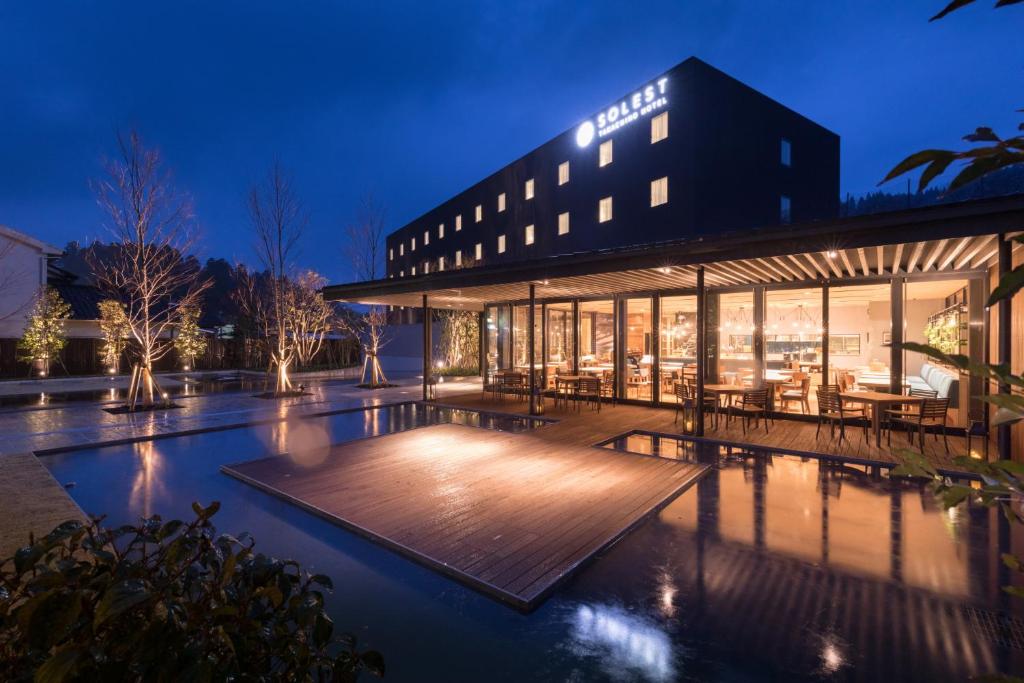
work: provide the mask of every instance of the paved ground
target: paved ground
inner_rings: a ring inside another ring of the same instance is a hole
[[[360,389],[350,384],[327,384],[311,387],[309,396],[280,400],[258,399],[248,393],[221,393],[175,398],[180,408],[133,415],[110,415],[99,402],[85,402],[42,408],[13,408],[0,411],[0,560],[27,542],[29,531],[41,536],[61,522],[84,514],[32,453],[40,451],[90,445],[287,418],[305,414],[421,398],[420,379],[396,380],[397,387],[373,391]],[[439,396],[466,391],[473,384],[479,385],[479,379],[441,383],[438,387]]]
[[[360,389],[348,384],[327,384],[311,386],[309,396],[278,400],[257,399],[249,393],[224,393],[174,398],[178,408],[131,415],[110,415],[96,403],[86,402],[42,408],[19,408],[0,411],[0,455],[48,450],[234,425],[267,420],[277,420],[303,414],[407,400],[419,399],[422,395],[418,378],[397,381],[398,387],[372,391]],[[440,395],[465,391],[473,380],[441,383],[438,388]],[[0,500],[0,509],[6,506]]]
[[[40,461],[31,453],[9,454],[0,459],[0,560],[10,556],[20,547],[27,544],[31,533],[40,538],[62,522],[74,519],[85,519],[85,515]]]

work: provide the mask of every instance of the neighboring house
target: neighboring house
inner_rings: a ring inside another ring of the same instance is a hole
[[[20,338],[38,292],[42,286],[46,284],[49,261],[60,256],[62,252],[58,248],[11,228],[0,225],[0,340],[15,340]]]
[[[60,294],[61,298],[71,306],[71,317],[66,324],[65,328],[69,339],[102,339],[99,324],[99,303],[108,297],[88,280],[50,262],[48,266],[47,284]]]

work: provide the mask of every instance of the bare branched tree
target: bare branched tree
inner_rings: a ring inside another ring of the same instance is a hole
[[[385,210],[375,202],[371,195],[362,201],[356,220],[345,228],[346,241],[343,250],[356,277],[363,281],[374,281],[383,275],[385,244]],[[387,385],[387,380],[380,363],[379,353],[387,342],[388,311],[386,306],[370,304],[362,314],[344,316],[341,320],[341,325],[359,341],[364,355],[361,383],[373,387]]]
[[[272,351],[270,346],[272,322],[272,317],[259,275],[250,271],[243,265],[238,265],[236,269],[237,286],[231,295],[246,323],[245,351],[246,355],[246,368],[258,365],[270,358]]]
[[[123,305],[137,353],[128,399],[129,410],[153,406],[159,388],[152,374],[153,365],[173,348],[172,331],[178,320],[180,310],[199,307],[202,292],[209,286],[209,281],[200,281],[198,264],[186,256],[194,245],[195,234],[191,199],[176,190],[157,150],[145,147],[137,133],[133,132],[126,136],[118,135],[119,156],[105,162],[106,176],[93,184],[99,203],[108,215],[108,228],[117,247],[111,260],[92,262],[97,282]]]
[[[272,346],[271,357],[271,369],[276,368],[275,396],[288,395],[292,390],[287,370],[295,355],[294,345],[290,343],[287,326],[288,280],[298,248],[298,242],[308,221],[308,217],[292,185],[291,178],[279,162],[275,161],[264,179],[250,190],[247,203],[251,225],[256,237],[256,251],[269,277],[268,301],[264,307],[265,317],[262,325]]]
[[[334,310],[323,298],[320,291],[326,284],[326,279],[313,271],[305,271],[290,280],[287,287],[286,327],[294,348],[295,357],[300,366],[306,366],[319,352],[326,336],[333,324]]]

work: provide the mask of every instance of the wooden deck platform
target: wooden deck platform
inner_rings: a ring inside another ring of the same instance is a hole
[[[380,543],[520,609],[531,610],[583,564],[694,483],[706,469],[703,465],[592,448],[589,429],[565,431],[557,423],[524,433],[508,433],[453,424],[443,424],[345,443],[332,448],[323,461],[310,467],[283,455],[227,466],[222,471]]]
[[[764,429],[749,429],[744,435],[739,419],[733,419],[730,425],[723,418],[718,429],[713,429],[709,417],[705,434],[709,439],[776,449],[801,454],[819,454],[853,460],[892,464],[902,462],[897,451],[909,447],[904,432],[893,433],[891,449],[883,436],[881,447],[876,446],[872,437],[865,439],[860,427],[848,427],[846,439],[831,438],[826,423],[817,437],[815,422],[777,418],[766,434]],[[574,409],[554,409],[550,398],[546,400],[546,417],[558,419],[558,423],[542,430],[544,438],[551,441],[591,445],[632,430],[639,430],[673,434],[680,433],[682,419],[676,425],[674,409],[620,404],[604,404],[600,413],[586,407],[578,411]],[[474,409],[521,414],[527,413],[527,404],[521,401],[484,399],[480,391],[443,397],[440,403]],[[957,471],[953,458],[967,454],[966,438],[949,436],[949,454],[945,451],[941,437],[937,440],[927,434],[924,455],[940,469]],[[982,439],[975,437],[971,447],[977,451],[982,448]],[[990,457],[994,457],[994,449],[990,449]]]

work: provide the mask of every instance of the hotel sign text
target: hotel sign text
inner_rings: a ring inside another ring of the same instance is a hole
[[[576,135],[577,144],[581,147],[588,146],[595,136],[604,137],[648,114],[667,105],[666,91],[668,78],[663,77],[644,87],[621,101],[598,114],[596,121],[587,120],[578,127]]]

